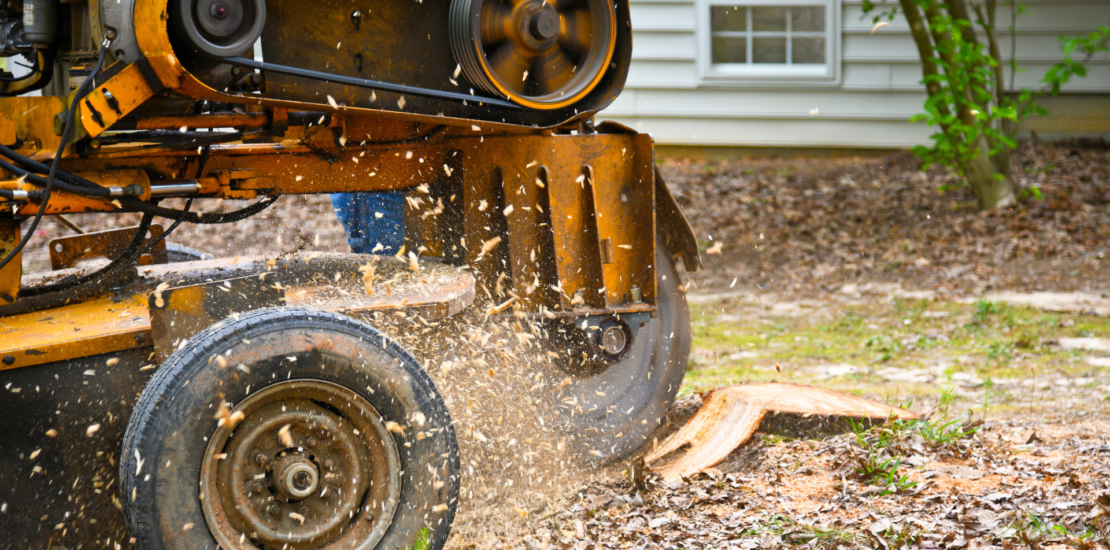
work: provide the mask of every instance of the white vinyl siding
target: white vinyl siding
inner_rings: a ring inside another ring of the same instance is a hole
[[[599,118],[617,121],[653,135],[660,144],[835,147],[906,147],[927,142],[933,128],[907,120],[922,109],[924,99],[919,58],[905,21],[900,17],[874,31],[870,16],[862,20],[862,0],[845,0],[837,6],[838,22],[833,29],[838,38],[835,81],[719,78],[706,74],[711,59],[702,39],[710,35],[708,5],[719,0],[634,0],[630,3],[633,21],[633,61],[624,93]],[[1086,33],[1110,21],[1110,0],[1026,0],[1027,14],[1018,18],[1016,56],[1023,71],[1016,74],[1015,87],[1040,88],[1040,76],[1061,57],[1058,36]],[[1064,89],[1068,94],[1110,98],[1110,54],[1101,53],[1091,61],[1088,77],[1075,79]],[[1004,56],[1010,52],[1009,12],[1000,5],[1000,43]],[[754,5],[746,0],[720,0],[721,5]]]

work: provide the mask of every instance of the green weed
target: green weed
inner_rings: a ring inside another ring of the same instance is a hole
[[[890,336],[885,334],[879,334],[870,337],[865,342],[865,346],[874,349],[874,360],[880,362],[887,361],[903,351],[901,343]]]
[[[428,550],[430,543],[430,530],[426,527],[421,527],[417,534],[417,538],[411,550]]]
[[[976,325],[987,325],[992,315],[998,314],[1000,311],[999,303],[986,300],[979,300],[974,303],[974,309],[973,320]]]

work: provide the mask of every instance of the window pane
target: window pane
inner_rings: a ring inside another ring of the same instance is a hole
[[[786,64],[786,37],[755,37],[753,40],[753,63],[776,64]]]
[[[712,31],[747,31],[746,23],[747,8],[744,6],[712,6],[711,11]]]
[[[777,31],[782,32],[786,30],[786,7],[778,6],[761,6],[759,7],[752,7],[752,22],[754,31]]]
[[[796,32],[823,32],[825,29],[825,8],[822,6],[800,6],[791,8],[791,12],[792,30]]]
[[[792,63],[797,64],[824,64],[826,61],[825,48],[825,39],[822,37],[794,37],[792,40]]]
[[[714,36],[712,39],[712,63],[747,63],[747,43],[745,37],[728,37]]]

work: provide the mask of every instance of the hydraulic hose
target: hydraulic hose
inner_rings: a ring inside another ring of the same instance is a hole
[[[0,271],[17,256],[18,256],[33,235],[47,207],[60,160],[68,143],[72,136],[76,118],[76,111],[80,102],[89,92],[97,75],[101,71],[110,42],[105,38],[100,49],[97,62],[87,79],[83,82],[75,93],[74,99],[68,109],[64,127],[59,145],[50,167],[41,198],[41,204],[30,226],[17,246],[0,261]]]

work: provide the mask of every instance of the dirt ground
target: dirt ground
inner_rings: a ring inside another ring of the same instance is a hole
[[[694,319],[694,348],[685,385],[658,436],[660,441],[697,409],[704,391],[720,385],[757,381],[788,381],[821,385],[913,409],[928,420],[812,439],[761,433],[712,470],[671,486],[651,478],[639,486],[628,479],[629,463],[589,469],[565,458],[557,441],[543,439],[540,460],[513,460],[519,435],[534,430],[526,400],[518,410],[499,403],[502,420],[475,412],[472,400],[452,390],[458,379],[433,371],[463,421],[464,499],[449,548],[669,549],[810,547],[833,548],[1107,548],[1110,522],[1110,278],[1104,273],[1110,248],[1110,148],[1097,144],[1022,144],[1018,177],[1044,197],[1027,196],[1012,210],[977,212],[971,194],[940,168],[921,173],[913,156],[903,153],[880,158],[768,158],[715,162],[663,159],[660,168],[704,247],[706,270],[685,275]],[[275,251],[344,249],[344,240],[325,197],[286,197],[263,214],[222,231],[184,226],[171,240],[220,255],[232,256]],[[45,241],[70,232],[48,220],[32,242],[25,265],[35,270],[46,267]],[[72,216],[88,229],[130,225],[133,217]],[[488,392],[509,391],[529,382],[528,373],[516,372],[513,384],[487,387]]]

